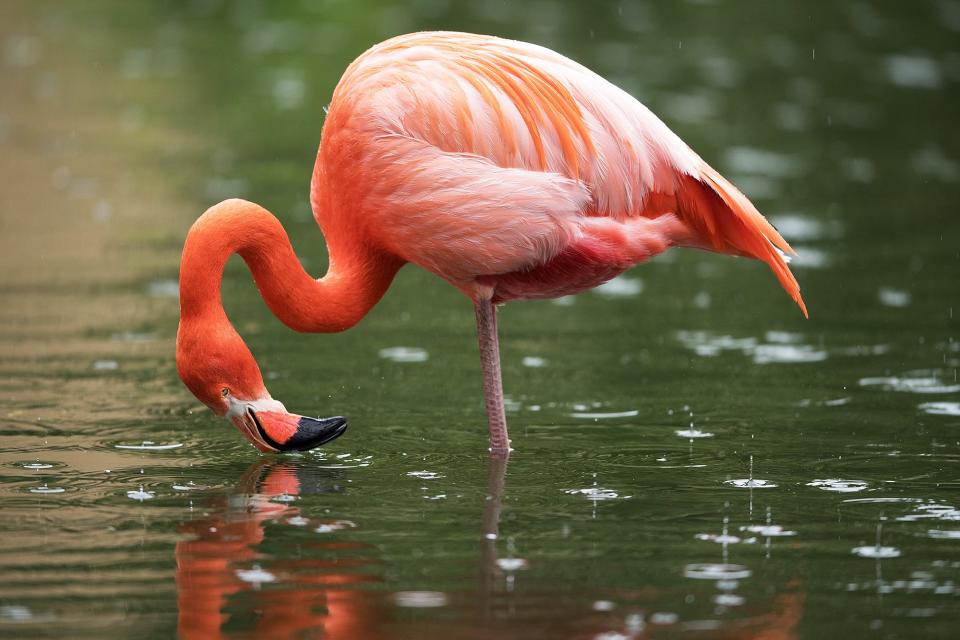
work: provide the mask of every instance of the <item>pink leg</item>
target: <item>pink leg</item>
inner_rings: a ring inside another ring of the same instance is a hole
[[[490,299],[478,299],[475,304],[479,347],[484,379],[484,392],[488,421],[491,453],[503,455],[510,451],[504,407],[498,338],[495,307]]]

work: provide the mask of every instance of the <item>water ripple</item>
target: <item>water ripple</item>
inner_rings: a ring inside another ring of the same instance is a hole
[[[937,370],[918,370],[905,373],[901,376],[890,376],[861,378],[858,382],[861,387],[878,388],[885,391],[890,391],[925,394],[940,394],[960,392],[960,384],[950,384],[943,380],[944,372]]]
[[[933,415],[960,416],[960,402],[931,402],[919,404],[919,409],[925,413]]]

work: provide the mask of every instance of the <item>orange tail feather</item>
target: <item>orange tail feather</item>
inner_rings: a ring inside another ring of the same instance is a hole
[[[793,255],[797,254],[776,230],[738,189],[708,165],[703,164],[698,177],[685,176],[685,183],[678,192],[677,201],[680,216],[698,235],[708,248],[719,252],[746,256],[766,262],[774,273],[782,286],[800,308],[805,317],[809,317],[798,283],[788,266],[784,254]]]

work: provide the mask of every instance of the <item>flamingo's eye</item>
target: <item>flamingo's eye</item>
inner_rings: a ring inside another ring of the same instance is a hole
[[[221,395],[225,398],[229,396],[230,396],[230,392],[229,388],[224,387],[221,391]]]

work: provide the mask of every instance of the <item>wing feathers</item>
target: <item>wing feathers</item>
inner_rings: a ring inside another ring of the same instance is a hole
[[[808,313],[800,292],[799,285],[788,266],[784,254],[795,255],[793,249],[738,189],[704,163],[699,176],[689,176],[677,192],[677,206],[681,217],[710,249],[720,252],[742,255],[766,262],[774,273],[781,285],[796,303],[807,318]]]
[[[401,213],[408,226],[393,227],[402,238],[387,240],[396,253],[452,280],[542,265],[580,235],[583,216],[609,217],[621,222],[675,212],[696,236],[696,246],[766,261],[783,286],[806,314],[799,287],[780,252],[792,254],[792,248],[741,192],[700,159],[661,120],[631,96],[584,67],[542,47],[485,36],[438,32],[405,35],[375,46],[350,66],[334,95],[334,102],[350,112],[341,118],[383,136],[369,157],[387,161],[369,200],[382,209]]]
[[[365,203],[377,223],[369,230],[398,255],[454,282],[467,281],[482,275],[506,273],[543,263],[555,256],[581,235],[579,222],[591,197],[584,184],[554,173],[500,167],[477,155],[444,152],[425,142],[398,135],[381,137],[378,153],[384,167]],[[385,237],[380,229],[390,229],[390,235]]]

